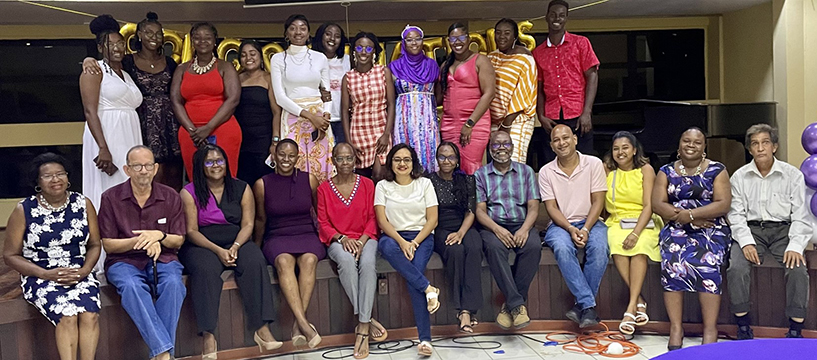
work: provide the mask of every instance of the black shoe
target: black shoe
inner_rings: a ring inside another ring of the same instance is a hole
[[[740,340],[749,340],[754,338],[753,332],[750,326],[739,326],[738,328],[737,335],[737,339]]]
[[[581,309],[578,304],[576,304],[569,310],[565,313],[565,316],[570,320],[577,323],[577,324],[580,323],[580,318],[582,310]]]
[[[600,322],[595,307],[591,307],[582,311],[581,316],[579,323],[579,328],[584,328],[596,325]]]
[[[786,334],[785,337],[788,338],[803,338],[801,331],[795,330],[790,329]]]
[[[668,351],[672,351],[681,349],[682,347],[682,345],[668,345],[667,347]]]

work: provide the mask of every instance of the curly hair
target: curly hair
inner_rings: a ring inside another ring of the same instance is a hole
[[[69,164],[67,160],[62,156],[51,152],[47,152],[39,155],[34,158],[31,163],[29,171],[29,179],[31,183],[35,186],[39,186],[38,182],[40,175],[40,170],[41,166],[51,163],[55,163],[61,165],[66,172],[70,173]]]
[[[384,180],[389,181],[396,181],[396,175],[393,169],[393,158],[398,150],[407,149],[410,153],[412,161],[412,169],[410,175],[411,179],[416,179],[422,176],[424,171],[417,154],[414,148],[404,143],[402,143],[394,146],[388,153],[385,166],[386,170]]]

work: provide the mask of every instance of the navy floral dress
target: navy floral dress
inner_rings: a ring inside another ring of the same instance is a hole
[[[684,291],[720,294],[722,281],[721,268],[725,257],[729,252],[731,232],[725,217],[714,219],[715,226],[711,228],[697,228],[690,224],[682,225],[676,222],[668,222],[660,232],[659,239],[661,253],[662,285],[666,291]],[[709,166],[702,174],[691,176],[682,176],[675,171],[674,163],[666,164],[659,170],[667,175],[668,183],[668,200],[675,207],[685,209],[693,209],[711,204],[713,200],[714,181],[718,174],[725,169],[724,165],[711,160]]]
[[[26,219],[26,229],[23,241],[23,257],[42,268],[51,269],[62,267],[69,268],[79,268],[84,265],[86,249],[89,233],[86,209],[86,198],[79,193],[69,192],[69,202],[66,208],[60,211],[51,211],[40,205],[35,195],[22,201]],[[21,276],[23,295],[25,299],[39,310],[55,327],[63,316],[74,316],[84,312],[100,312],[99,284],[93,272],[84,279],[75,285],[67,286],[33,276]]]

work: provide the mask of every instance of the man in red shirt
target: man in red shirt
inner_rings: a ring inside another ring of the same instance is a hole
[[[538,68],[538,86],[537,115],[542,126],[549,135],[553,127],[558,124],[564,124],[570,127],[578,137],[578,150],[585,154],[594,154],[593,145],[593,129],[591,118],[592,108],[597,90],[599,61],[594,52],[589,40],[585,37],[566,32],[565,28],[568,18],[568,3],[562,0],[554,0],[549,3],[546,18],[549,30],[547,41],[539,45],[532,53]],[[550,147],[545,146],[545,163],[554,159],[555,155]]]

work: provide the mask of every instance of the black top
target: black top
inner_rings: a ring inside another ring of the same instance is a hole
[[[149,73],[141,70],[136,66],[134,56],[133,54],[128,54],[123,57],[122,62],[123,70],[129,74],[136,84],[144,96],[150,96],[165,95],[169,96],[170,92],[171,81],[157,76],[156,77],[157,84],[147,84],[137,81],[137,72]],[[169,73],[171,79],[178,64],[170,57],[165,55],[166,66],[165,70],[154,75],[158,75],[164,72]]]
[[[241,228],[241,224],[243,212],[241,205],[241,201],[245,192],[247,187],[247,183],[239,179],[234,178],[232,182],[232,196],[229,196],[226,186],[222,195],[221,202],[216,202],[218,208],[222,212],[227,224],[213,224],[199,227],[199,231],[212,242],[223,247],[232,246]],[[211,192],[210,196],[214,196]]]
[[[248,86],[242,88],[240,102],[236,108],[234,114],[242,130],[242,142],[240,152],[244,152],[260,154],[268,154],[272,138],[272,123],[273,115],[269,98],[269,90],[260,86]]]
[[[439,205],[438,210],[438,227],[450,231],[457,231],[461,226],[465,216],[468,212],[475,213],[476,207],[475,177],[459,173],[454,175],[453,180],[443,180],[436,172],[428,175],[435,189]]]

